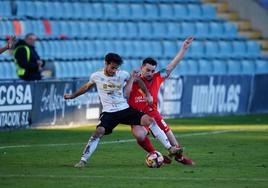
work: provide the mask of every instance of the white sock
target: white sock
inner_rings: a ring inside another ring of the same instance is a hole
[[[91,137],[88,142],[88,143],[85,148],[82,155],[81,160],[85,161],[86,163],[87,161],[96,149],[98,144],[100,140],[100,138],[97,138]]]
[[[166,135],[163,130],[160,129],[158,125],[154,122],[149,126],[149,127],[151,131],[157,140],[159,140],[166,149],[170,149],[171,145]]]

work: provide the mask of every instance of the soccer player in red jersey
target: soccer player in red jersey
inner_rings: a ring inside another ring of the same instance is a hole
[[[157,72],[155,70],[157,66],[157,62],[152,58],[148,58],[144,59],[141,68],[140,78],[143,80],[147,88],[151,94],[153,98],[153,104],[148,105],[146,101],[146,96],[139,87],[137,83],[133,81],[132,89],[129,96],[128,101],[129,105],[135,109],[139,110],[145,113],[154,118],[157,124],[166,134],[172,146],[176,146],[181,148],[174,135],[172,131],[163,119],[157,108],[158,93],[160,86],[165,79],[169,77],[170,73],[171,73],[182,58],[185,52],[192,42],[194,38],[190,37],[184,41],[182,46],[180,50],[170,63],[163,69]],[[155,150],[150,141],[148,137],[142,141],[137,141],[141,147],[148,152],[154,151]],[[194,165],[194,162],[190,159],[185,157],[180,153],[175,154],[175,160],[183,164],[188,165]],[[135,135],[137,131],[132,125],[132,133]]]

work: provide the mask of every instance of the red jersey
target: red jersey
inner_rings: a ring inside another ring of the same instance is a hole
[[[161,74],[165,72],[166,73],[166,70],[164,69],[154,74],[152,80],[149,81],[143,78],[141,78],[144,82],[146,86],[153,98],[153,103],[150,105],[147,104],[146,99],[146,95],[140,88],[138,84],[139,83],[134,82],[133,85],[132,90],[129,97],[128,102],[131,107],[138,110],[142,111],[146,113],[150,112],[154,110],[157,110],[158,94],[158,93],[160,86],[165,79],[166,79],[167,75],[165,74],[165,76],[161,75]]]

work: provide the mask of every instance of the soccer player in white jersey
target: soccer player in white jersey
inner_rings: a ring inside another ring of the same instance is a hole
[[[95,150],[100,140],[103,135],[111,134],[113,129],[120,123],[129,125],[144,126],[149,126],[153,130],[156,137],[165,147],[169,149],[170,153],[176,153],[179,151],[178,148],[171,146],[164,132],[157,126],[155,122],[151,117],[147,115],[142,112],[135,110],[128,105],[127,100],[124,96],[123,88],[128,86],[127,82],[133,82],[133,80],[139,83],[141,88],[146,94],[148,103],[152,103],[152,97],[144,84],[140,79],[136,78],[134,73],[132,77],[128,72],[117,70],[123,62],[121,57],[117,54],[113,53],[108,53],[105,57],[105,65],[103,69],[92,74],[89,81],[85,84],[79,89],[75,92],[71,94],[64,94],[64,99],[72,99],[77,97],[85,93],[95,85],[96,85],[99,97],[102,104],[103,109],[101,114],[99,118],[100,122],[97,126],[96,130],[91,137],[88,142],[83,152],[81,159],[74,167],[80,168],[85,166],[88,160],[92,154]],[[140,131],[137,131],[136,138],[141,140],[146,138],[146,133],[142,127],[140,127]]]

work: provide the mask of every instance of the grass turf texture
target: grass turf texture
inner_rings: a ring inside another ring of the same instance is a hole
[[[81,153],[88,139],[96,127],[85,127],[66,129],[33,129],[4,132],[0,132],[0,187],[24,188],[49,187],[65,188],[74,187],[123,187],[152,187],[156,188],[171,187],[237,187],[267,187],[268,183],[268,114],[263,115],[219,117],[172,119],[167,121],[180,142],[186,147],[186,155],[194,159],[197,164],[196,167],[184,166],[174,161],[169,165],[156,169],[147,168],[144,162],[146,154],[134,141],[128,126],[118,126],[112,135],[106,136],[102,139],[97,149],[90,160],[86,168],[80,170],[72,167],[80,158]],[[156,140],[151,139],[158,150],[163,153],[167,152]]]

